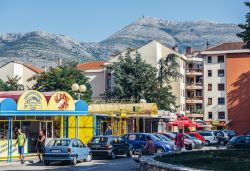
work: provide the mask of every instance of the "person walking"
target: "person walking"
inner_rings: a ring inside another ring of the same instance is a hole
[[[177,147],[177,151],[181,151],[184,146],[184,137],[183,130],[181,129],[179,129],[179,132],[176,136],[175,140],[175,144]]]
[[[112,135],[112,131],[111,126],[108,126],[105,132],[105,135]]]
[[[146,136],[146,145],[145,145],[143,150],[142,151],[142,155],[153,155],[155,152],[155,145],[153,141],[150,136]]]
[[[42,162],[42,154],[44,153],[45,147],[45,138],[46,138],[42,130],[41,131],[40,129],[39,134],[37,141],[36,150],[37,148],[37,153],[39,160],[39,162]]]
[[[23,164],[24,158],[24,147],[26,143],[26,137],[24,133],[23,134],[20,128],[18,129],[18,133],[17,140],[15,146],[18,145],[18,152],[20,156],[19,158],[22,162]]]

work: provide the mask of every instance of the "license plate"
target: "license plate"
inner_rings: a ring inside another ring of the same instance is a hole
[[[92,148],[99,148],[101,146],[99,145],[92,145]]]
[[[51,150],[51,152],[56,153],[58,153],[62,151],[60,150],[56,149],[58,150]]]

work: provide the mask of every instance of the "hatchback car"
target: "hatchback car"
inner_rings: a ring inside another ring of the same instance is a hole
[[[77,161],[82,161],[80,160],[88,161],[88,162],[92,160],[92,155],[89,148],[84,145],[80,139],[75,138],[69,139],[71,138],[59,138],[57,139],[53,139],[47,144],[45,148],[45,152],[43,155],[43,160],[45,165],[49,165],[51,161],[69,161],[74,165],[78,164],[77,163]]]
[[[229,141],[227,145],[227,149],[250,149],[250,136],[236,136],[234,137]]]
[[[217,144],[218,143],[218,139],[213,131],[199,131],[197,132],[205,138],[205,140],[204,145]]]
[[[187,134],[200,140],[203,142],[205,141],[205,138],[198,133],[196,132],[189,132],[191,133],[187,133]]]
[[[94,136],[88,144],[88,146],[91,150],[92,155],[95,156],[104,156],[109,158],[110,159],[115,159],[116,157],[116,155],[127,155],[127,157],[131,157],[133,152],[132,147],[132,145],[130,145],[120,137],[118,136]]]
[[[174,145],[170,145],[170,144],[157,137],[152,134],[148,133],[128,133],[130,134],[125,134],[123,137],[123,139],[133,146],[133,151],[143,149],[146,144],[146,136],[150,136],[153,141],[155,145],[156,151],[155,151],[156,153],[169,152],[174,151]]]

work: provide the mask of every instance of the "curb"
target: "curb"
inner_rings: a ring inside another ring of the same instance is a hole
[[[23,163],[22,164],[20,160],[15,160],[11,162],[4,161],[0,161],[0,166],[3,167],[9,166],[24,165],[33,164],[38,162],[38,160],[36,159],[28,159],[23,161],[25,162]]]

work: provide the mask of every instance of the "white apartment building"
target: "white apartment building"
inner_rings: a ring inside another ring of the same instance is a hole
[[[38,74],[44,72],[43,70],[36,68],[33,66],[29,64],[24,64],[20,62],[12,61],[0,67],[0,80],[1,78],[4,82],[8,80],[8,77],[12,78],[16,76],[20,77],[19,84],[23,84],[24,85],[24,89],[27,90],[27,89],[32,87],[36,82],[34,80],[30,81],[27,80],[36,74]]]
[[[205,54],[204,55],[204,120],[207,121],[226,121],[228,118],[227,109],[227,105],[226,101],[227,97],[226,88],[226,56],[223,54],[208,54],[210,53],[205,51],[201,53]]]
[[[185,74],[186,56],[177,52],[177,49],[172,49],[165,46],[158,42],[153,40],[147,44],[131,51],[131,56],[135,55],[136,51],[141,54],[141,58],[147,63],[150,64],[158,69],[159,69],[159,62],[161,58],[163,58],[172,53],[176,54],[180,57],[177,59],[179,64],[179,71],[182,76],[180,79],[171,83],[173,93],[176,97],[176,105],[179,106],[176,110],[179,113],[185,114],[185,83],[186,77],[185,79]],[[128,50],[126,50],[113,57],[110,61],[110,63],[119,61],[117,60],[120,55],[124,57]]]

